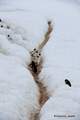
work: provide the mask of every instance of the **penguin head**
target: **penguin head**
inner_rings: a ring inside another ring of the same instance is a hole
[[[0,26],[3,27],[3,25]]]
[[[36,51],[36,48],[33,50]]]
[[[68,83],[68,79],[65,79],[65,83]]]
[[[7,36],[10,37],[10,35]]]

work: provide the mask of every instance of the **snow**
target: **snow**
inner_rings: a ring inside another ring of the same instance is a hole
[[[47,92],[50,98],[44,105],[41,109],[40,114],[40,120],[59,120],[57,119],[64,120],[80,120],[80,94],[79,96],[80,88],[80,84],[79,80],[80,76],[80,40],[79,42],[80,36],[80,5],[79,0],[41,0],[29,0],[20,0],[12,1],[8,0],[0,1],[0,17],[4,23],[0,23],[0,25],[5,26],[2,28],[0,28],[0,120],[32,120],[31,115],[33,113],[32,117],[34,116],[35,112],[39,110],[39,96],[40,96],[38,88],[31,73],[29,72],[28,67],[31,61],[30,53],[29,52],[38,47],[43,41],[46,33],[48,29],[47,21],[51,19],[53,30],[47,43],[44,47],[42,52],[43,64],[43,68],[39,76],[39,81],[43,82],[43,85],[47,87]],[[76,117],[54,117],[54,115],[73,115]],[[65,84],[65,80],[66,78],[70,80],[72,88]],[[12,39],[8,39],[8,35],[10,35]],[[7,26],[10,26],[10,29],[7,29]]]
[[[80,110],[79,112],[80,106],[80,98],[79,94],[80,88],[80,84],[79,80],[80,76],[80,52],[79,54],[80,48],[80,44],[79,40],[80,36],[79,30],[80,32],[80,15],[78,9],[75,7],[76,5],[63,2],[58,4],[56,2],[54,7],[54,4],[53,7],[53,13],[55,14],[55,18],[54,20],[53,18],[52,25],[54,30],[53,31],[48,42],[44,48],[42,53],[44,61],[43,66],[43,68],[40,74],[40,80],[47,88],[47,92],[51,98],[48,101],[43,107],[41,110],[41,120],[46,120],[47,118],[51,120],[57,120],[59,119],[58,117],[54,117],[54,115],[75,115],[75,117],[69,118],[64,117],[60,118],[60,119],[64,119],[77,120],[80,118]],[[72,85],[72,87],[71,88],[65,84],[65,81],[64,81],[66,78],[69,79]],[[54,26],[54,21],[55,19],[55,24]],[[50,111],[49,109],[50,107]]]
[[[25,120],[30,118],[30,112],[32,112],[36,109],[37,110],[39,109],[38,102],[39,94],[38,89],[33,79],[33,78],[30,73],[26,68],[26,67],[23,66],[21,61],[20,58],[18,58],[14,56],[6,56],[2,54],[0,54],[0,120],[15,120],[13,119],[17,120],[18,119],[23,120],[23,119]]]
[[[14,11],[13,13],[9,12],[10,13],[6,12],[1,12],[2,17],[1,18],[5,21],[2,21],[11,26],[11,32],[12,30],[15,34],[19,34],[21,35],[23,40],[24,40],[21,44],[23,43],[24,45],[26,42],[26,46],[28,46],[26,49],[29,51],[33,50],[33,48],[38,47],[38,46],[44,39],[44,34],[46,33],[47,29],[48,25],[47,27],[47,22],[45,18],[45,16],[43,20],[43,16],[39,15],[35,13],[31,14],[33,13],[28,13],[21,11],[22,12],[18,11],[16,12]],[[15,41],[19,44],[21,43],[19,42]],[[5,16],[6,13],[7,19]],[[14,33],[10,34],[13,35],[13,34]],[[18,16],[20,17],[15,17]],[[40,16],[40,20],[39,18]],[[44,28],[43,26],[44,24]]]
[[[6,12],[3,11],[5,10],[1,10],[0,15],[1,20],[2,18],[2,22],[0,22],[0,25],[2,25],[4,26],[0,28],[0,120],[26,120],[33,119],[33,116],[38,112],[40,107],[39,104],[39,97],[40,95],[38,87],[34,81],[34,79],[28,69],[28,65],[29,65],[31,61],[31,57],[29,52],[39,45],[44,39],[44,35],[46,32],[48,28],[47,22],[45,16],[43,19],[43,16],[39,15],[36,13],[31,13],[20,11],[16,11],[10,12],[7,10],[8,6],[9,5],[5,5],[5,7],[1,5],[0,9],[5,8]],[[10,35],[11,39],[7,37]],[[10,29],[6,27],[8,26],[11,28]],[[44,24],[44,28],[43,26]]]

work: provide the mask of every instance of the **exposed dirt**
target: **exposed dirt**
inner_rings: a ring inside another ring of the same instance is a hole
[[[45,39],[42,44],[38,47],[38,48],[41,52],[44,46],[45,46],[48,41],[50,37],[50,33],[51,33],[53,29],[51,25],[51,21],[49,21],[48,24],[48,31],[45,35]]]
[[[46,93],[46,89],[45,85],[44,87],[42,83],[38,81],[38,77],[40,72],[41,72],[42,68],[43,59],[40,63],[40,65],[38,67],[38,72],[39,73],[35,74],[31,71],[31,68],[29,68],[30,71],[33,76],[35,81],[39,88],[40,96],[39,103],[41,108],[49,98],[48,94]],[[49,39],[50,35],[50,33],[51,33],[53,29],[51,25],[51,23],[49,20],[48,25],[48,31],[45,36],[45,40],[43,42],[38,48],[39,52],[41,52],[44,46],[45,46]],[[39,115],[39,113],[36,113],[34,117],[34,120],[37,120]],[[33,58],[32,57],[32,59],[33,59]]]

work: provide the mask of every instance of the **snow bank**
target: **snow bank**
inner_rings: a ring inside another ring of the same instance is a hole
[[[48,27],[46,18],[42,15],[37,13],[33,13],[21,11],[15,11],[11,12],[1,12],[1,15],[0,16],[5,24],[10,26],[10,30],[14,32],[12,34],[10,31],[10,35],[16,34],[20,34],[21,36],[20,41],[21,39],[25,41],[22,42],[21,40],[19,43],[19,39],[17,42],[17,40],[14,41],[14,39],[13,40],[14,42],[16,41],[16,43],[21,45],[27,49],[29,51],[33,50],[36,46],[36,48],[41,44],[44,39],[44,35],[46,32]],[[5,29],[3,33],[4,35],[5,31]],[[6,13],[6,17],[5,15]],[[16,17],[17,16],[19,17]],[[25,44],[27,45],[24,45]]]
[[[45,119],[52,120],[56,120],[61,119],[61,120],[65,119],[74,120],[79,120],[80,118],[80,110],[79,112],[80,107],[80,103],[79,99],[80,99],[79,93],[80,89],[80,84],[79,80],[80,76],[80,52],[79,54],[80,49],[79,45],[80,43],[79,38],[80,40],[80,32],[79,34],[80,28],[80,24],[79,19],[80,21],[80,15],[78,10],[80,10],[76,5],[67,3],[68,2],[62,2],[56,1],[58,2],[53,1],[53,13],[54,19],[52,19],[53,32],[51,33],[50,38],[48,42],[45,46],[42,53],[43,61],[43,68],[39,76],[39,82],[40,80],[43,84],[43,85],[47,87],[47,92],[51,98],[46,103],[42,108],[40,114],[40,120],[47,120]],[[72,85],[72,87],[69,87],[69,86],[65,84],[65,79],[69,79]],[[56,117],[53,115],[66,115],[66,116],[70,115],[74,115],[76,117]],[[54,23],[55,20],[55,25]]]
[[[33,116],[38,112],[39,108],[40,107],[38,102],[39,100],[39,96],[40,96],[38,88],[32,76],[27,68],[31,61],[31,58],[29,52],[34,49],[34,48],[39,46],[39,45],[44,39],[44,35],[46,32],[48,28],[47,22],[45,17],[40,14],[31,12],[32,13],[25,11],[18,10],[20,11],[16,11],[15,6],[12,12],[12,8],[8,8],[10,4],[6,4],[6,3],[4,0],[0,5],[0,10],[3,12],[0,12],[0,17],[2,20],[2,22],[0,22],[0,26],[3,25],[3,27],[0,27],[0,120],[33,120],[34,118]],[[10,35],[11,39],[8,39],[8,35]],[[9,28],[7,27],[8,25],[9,27]]]
[[[44,39],[44,35],[46,32],[48,28],[46,17],[41,14],[33,12],[28,12],[26,9],[25,2],[23,5],[23,9],[25,10],[19,9],[18,10],[19,1],[15,3],[14,1],[11,2],[7,0],[8,1],[3,0],[0,5],[0,18],[2,21],[1,23],[0,21],[0,26],[3,25],[3,27],[0,27],[0,120],[33,120],[34,118],[33,116],[39,111],[40,107],[38,101],[39,103],[39,96],[40,96],[38,88],[34,81],[33,77],[32,76],[27,68],[31,61],[31,57],[29,52],[33,50],[36,46],[36,48],[42,43]],[[10,35],[10,38],[7,36]],[[22,7],[22,2],[21,5]]]
[[[77,115],[79,115],[78,112],[80,108],[79,107],[77,103],[76,102],[74,106],[73,107],[74,102],[72,100],[68,99],[67,100],[62,98],[57,98],[53,99],[55,98],[50,98],[48,102],[47,100],[47,102],[43,107],[41,110],[41,116],[42,116],[40,120],[48,120],[46,119],[50,120],[54,120],[52,119],[56,120],[60,119],[61,120],[78,120],[80,116]],[[73,108],[74,110],[77,106],[77,108],[73,113]],[[65,103],[65,107],[64,105]]]
[[[35,113],[35,111],[39,109],[38,101],[39,97],[39,94],[38,89],[31,74],[30,73],[21,63],[21,61],[18,57],[12,56],[6,56],[2,54],[0,54],[0,120],[16,120],[20,119],[21,120],[25,120],[30,119],[31,114],[34,110],[34,115]]]
[[[30,54],[27,49],[27,45],[26,43],[26,47],[24,47],[26,42],[22,39],[22,35],[20,34],[24,31],[21,29],[21,30],[19,29],[15,30],[15,27],[18,25],[10,24],[7,22],[2,21],[1,25],[3,25],[3,28],[0,28],[0,120],[26,120],[33,119],[34,113],[35,115],[37,111],[38,113],[39,107],[39,102],[38,104],[39,98],[39,91],[37,86],[32,76],[27,68],[31,61],[31,57]],[[8,36],[9,34],[12,38],[12,40],[8,40],[7,34]],[[11,27],[8,29],[6,28],[8,24]],[[23,45],[21,45],[21,42],[25,44]],[[4,16],[3,13],[2,16]],[[17,32],[17,33],[14,32],[18,31]],[[9,17],[11,17],[10,15]],[[6,19],[6,16],[5,17]]]
[[[27,50],[26,50],[22,47],[18,45],[14,44],[12,44],[8,41],[6,37],[2,35],[0,35],[0,50],[3,54],[13,56],[19,57],[22,61],[22,65],[23,63],[26,67],[26,63],[29,64],[30,62],[30,55]]]

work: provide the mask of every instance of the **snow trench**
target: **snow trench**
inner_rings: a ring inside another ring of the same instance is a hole
[[[39,101],[40,109],[42,108],[42,107],[46,102],[49,98],[49,96],[46,91],[46,87],[40,82],[38,77],[42,69],[43,59],[42,57],[42,59],[39,66],[38,67],[38,74],[34,74],[31,70],[29,66],[29,69],[32,75],[33,76],[36,83],[39,89],[40,95]],[[45,46],[48,41],[50,37],[50,33],[51,33],[53,29],[51,25],[51,21],[48,21],[48,30],[46,34],[45,33],[45,38],[43,42],[39,45],[38,50],[40,53],[41,53],[44,46]],[[34,120],[36,120],[40,119],[39,116],[39,112],[41,111],[35,112],[36,114],[34,116]],[[32,60],[32,57],[31,58]]]
[[[5,119],[8,120],[14,119],[16,120],[19,118],[21,120],[39,120],[40,118],[40,111],[42,107],[46,102],[49,98],[49,95],[47,94],[46,87],[40,82],[39,81],[39,75],[43,67],[42,65],[43,63],[43,57],[42,59],[39,66],[38,67],[38,74],[34,74],[28,66],[30,62],[30,58],[32,61],[32,58],[29,53],[30,50],[27,48],[26,47],[26,46],[30,47],[31,46],[27,45],[27,41],[24,41],[23,37],[21,33],[20,34],[18,29],[16,34],[15,35],[16,30],[11,28],[13,27],[11,25],[10,28],[5,27],[8,26],[6,25],[8,24],[4,23],[6,26],[3,26],[3,28],[1,28],[0,35],[0,47],[1,61],[2,63],[0,68],[4,68],[3,71],[5,74],[7,74],[1,77],[1,79],[5,79],[4,80],[5,87],[7,83],[6,80],[11,82],[8,84],[9,88],[9,94],[11,91],[11,93],[15,98],[17,102],[17,103],[11,99],[12,100],[8,103],[10,106],[10,102],[12,101],[13,105],[11,106],[11,111],[8,111],[8,106],[4,105],[4,107],[0,112],[0,119],[5,120]],[[45,37],[44,41],[37,47],[39,48],[37,48],[40,53],[42,52],[43,48],[46,44],[48,41],[50,37],[50,33],[51,33],[53,29],[51,25],[51,21],[49,21],[48,24],[48,30],[46,34],[44,35]],[[17,90],[15,91],[20,91],[17,97],[14,93],[14,91],[15,87]],[[8,77],[6,79],[6,75],[8,76],[12,77],[11,78],[10,80]],[[17,108],[17,110],[13,110],[15,109],[14,105],[14,103]],[[21,86],[22,80],[24,81],[23,84],[23,86]],[[18,77],[16,78],[16,76],[14,77],[13,73],[14,75],[15,73]],[[13,117],[12,115],[14,111],[16,111],[14,115]],[[16,73],[17,72],[13,70],[15,69],[17,69],[18,73]],[[11,84],[13,88],[14,86],[14,89],[10,88]],[[5,101],[6,104],[8,102],[6,98]],[[23,80],[22,77],[20,78],[19,76],[24,76]],[[8,36],[9,34],[11,38],[8,38]],[[18,97],[20,97],[23,99],[18,99]],[[1,99],[3,103],[3,98],[1,98]],[[19,114],[19,115],[17,119],[17,114]],[[15,85],[13,86],[13,81]],[[26,94],[26,96],[24,95],[23,97],[23,94]],[[3,93],[6,95],[6,92]],[[24,111],[26,111],[25,113],[24,115]],[[6,87],[5,92],[7,89]],[[28,70],[26,69],[27,67],[28,69]],[[30,70],[31,74],[29,72]],[[22,88],[22,90],[19,89]],[[1,108],[3,107],[1,106],[0,106]],[[4,66],[5,63],[5,68]],[[17,83],[15,82],[18,81]],[[3,96],[2,93],[1,95]],[[17,105],[18,102],[18,107]],[[15,67],[14,65],[15,63]],[[12,74],[10,74],[11,72]],[[19,74],[18,76],[17,74]],[[5,109],[6,107],[6,111]],[[20,109],[21,107],[21,111]],[[10,68],[12,69],[9,69]],[[8,72],[5,72],[6,71]],[[22,72],[23,71],[25,72]],[[20,87],[17,87],[18,86]],[[19,79],[18,78],[19,77]]]

